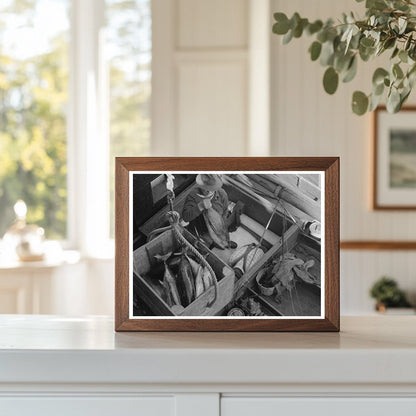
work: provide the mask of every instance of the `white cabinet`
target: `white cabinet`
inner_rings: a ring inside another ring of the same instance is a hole
[[[349,416],[354,415],[377,416],[389,416],[393,415],[408,416],[414,416],[416,413],[416,398],[327,398],[285,398],[263,397],[242,397],[236,398],[224,397],[221,402],[221,416],[251,416],[255,415],[262,416],[290,415],[327,416]]]
[[[416,316],[397,316],[345,317],[341,319],[341,333],[115,333],[113,320],[106,317],[81,317],[75,318],[40,315],[0,316],[0,415],[15,416],[114,416],[221,416],[352,416],[416,416]]]
[[[0,414],[10,416],[52,416],[56,415],[63,416],[142,416],[175,416],[175,400],[173,396],[146,397],[110,397],[90,396],[86,397],[72,396],[60,397],[47,395],[39,397],[28,397],[0,398]]]

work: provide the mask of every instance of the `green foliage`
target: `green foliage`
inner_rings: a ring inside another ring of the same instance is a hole
[[[374,283],[370,290],[371,297],[375,299],[379,302],[383,304],[387,307],[409,307],[411,306],[406,297],[404,293],[398,286],[396,281],[386,276],[384,276]]]
[[[150,111],[151,83],[151,2],[147,0],[107,0],[108,38],[109,43],[113,46],[117,45],[117,52],[110,59],[110,152],[110,235],[114,237],[114,219],[115,211],[114,202],[115,198],[114,161],[115,156],[144,156],[149,155],[151,118]]]
[[[67,33],[58,31],[56,38],[52,40],[47,52],[19,59],[6,52],[2,42],[10,22],[18,21],[22,27],[31,27],[36,16],[36,0],[12,0],[0,5],[0,239],[14,220],[13,206],[17,199],[23,199],[28,205],[28,222],[35,223],[45,228],[47,238],[66,238],[67,218],[67,126],[66,114],[68,107],[68,44]],[[107,0],[108,33],[113,53],[109,64],[110,98],[110,196],[111,218],[114,218],[114,156],[142,156],[148,154],[150,131],[151,57],[150,0]]]
[[[326,71],[325,72],[323,80],[323,84],[325,91],[329,94],[334,94],[336,91],[338,86],[339,78],[338,72],[332,67],[328,67]]]
[[[360,91],[356,91],[353,93],[352,102],[352,109],[354,113],[358,115],[362,115],[366,113],[369,105],[369,101],[368,97],[362,92]]]
[[[276,22],[273,26],[273,32],[277,34],[282,35],[286,34],[289,30],[290,28],[290,24],[289,20],[285,14],[281,13],[275,13],[274,16]]]
[[[318,59],[321,53],[322,48],[322,44],[320,42],[316,41],[312,43],[309,49],[309,51],[311,56],[311,60],[314,61]]]
[[[326,68],[323,81],[324,88],[327,93],[332,94],[336,92],[340,78],[344,83],[349,82],[357,75],[358,59],[366,62],[380,55],[391,52],[390,58],[391,64],[389,68],[379,68],[374,72],[371,93],[367,94],[358,91],[354,92],[352,102],[352,111],[360,116],[377,107],[384,95],[386,95],[386,105],[389,112],[394,113],[400,110],[412,91],[416,75],[416,4],[415,0],[366,0],[365,4],[366,12],[364,19],[357,19],[353,13],[343,15],[341,22],[335,23],[331,18],[324,22],[320,20],[312,22],[296,13],[290,19],[283,13],[274,13],[276,22],[273,26],[273,32],[278,35],[284,35],[283,44],[289,43],[294,37],[301,37],[304,33],[316,37],[309,49],[311,60],[316,61],[320,58],[320,64]],[[364,0],[356,0],[359,4]]]
[[[66,111],[68,84],[68,43],[64,32],[52,40],[49,51],[26,59],[10,56],[0,44],[0,214],[0,239],[14,220],[13,205],[19,199],[23,199],[28,207],[27,221],[44,227],[48,238],[66,238],[67,207],[66,176],[67,172]],[[20,19],[27,18],[27,25],[31,24],[33,5],[29,0],[16,0],[0,11],[19,14]],[[5,21],[7,14],[0,21],[0,41],[3,34],[2,29],[6,28]]]

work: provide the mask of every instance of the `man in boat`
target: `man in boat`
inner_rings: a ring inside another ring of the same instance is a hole
[[[241,211],[241,207],[238,203],[232,212],[229,211],[229,201],[228,196],[224,189],[222,188],[223,184],[220,176],[215,174],[198,174],[196,178],[196,183],[197,187],[190,192],[187,197],[183,208],[182,215],[183,220],[189,223],[188,229],[195,235],[203,239],[208,246],[215,245],[220,248],[236,248],[237,244],[229,239],[228,228],[234,229],[238,226],[239,216],[237,211]],[[209,219],[209,210],[214,209],[219,215],[217,220],[213,227]]]

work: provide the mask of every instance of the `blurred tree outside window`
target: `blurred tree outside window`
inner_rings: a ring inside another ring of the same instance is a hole
[[[66,187],[67,159],[66,111],[68,99],[68,72],[69,22],[70,0],[2,0],[0,4],[0,239],[14,220],[13,204],[19,199],[23,199],[28,205],[28,222],[35,223],[45,228],[47,238],[65,239],[67,232],[67,191]]]
[[[119,156],[145,156],[149,154],[150,142],[150,134],[151,62],[152,40],[151,23],[151,0],[106,0],[107,38],[107,52],[109,67],[110,93],[110,171],[110,236],[114,237],[114,157]]]
[[[28,222],[44,227],[48,239],[66,239],[67,232],[67,194],[67,160],[67,112],[70,108],[69,97],[69,76],[71,69],[69,60],[72,0],[1,0],[0,5],[0,239],[14,220],[13,206],[17,199],[23,199],[28,205]],[[110,178],[109,201],[110,213],[109,236],[114,236],[114,156],[144,156],[149,153],[150,133],[151,61],[151,0],[102,0],[106,18],[106,50],[109,85],[109,172]]]

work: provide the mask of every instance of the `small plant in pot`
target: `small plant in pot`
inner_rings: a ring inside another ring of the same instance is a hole
[[[412,306],[407,299],[405,294],[398,286],[397,282],[393,279],[386,276],[383,276],[378,280],[374,283],[370,290],[370,296],[376,300],[376,310],[380,312],[385,312],[387,308],[409,308]]]

